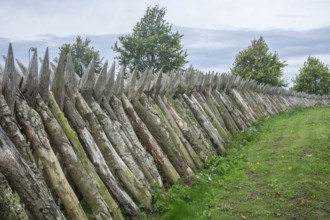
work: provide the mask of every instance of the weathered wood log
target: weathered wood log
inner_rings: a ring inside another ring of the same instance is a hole
[[[240,95],[247,103],[249,107],[250,107],[253,112],[254,117],[257,121],[258,120],[265,115],[264,114],[261,110],[259,104],[258,106],[258,101],[256,97],[250,96],[252,95],[245,90],[236,90]]]
[[[40,195],[44,201],[49,201],[50,205],[52,202],[52,206],[57,208],[59,213],[61,212],[53,200],[53,198],[49,191],[45,182],[41,174],[39,169],[38,169],[33,155],[32,154],[30,144],[22,134],[18,126],[16,121],[13,116],[1,93],[0,95],[0,117],[1,125],[4,129],[15,145],[17,149],[35,175],[35,176],[39,190],[43,192]]]
[[[108,76],[108,77],[104,92],[103,93],[104,98],[106,102],[109,102],[110,98],[114,91],[115,74],[115,62],[113,62],[113,63],[109,70],[107,74]]]
[[[145,208],[150,209],[152,208],[151,199],[151,195],[147,188],[137,179],[127,166],[122,160],[114,149],[111,143],[108,139],[97,119],[90,108],[81,95],[78,92],[76,99],[76,106],[81,115],[88,121],[91,132],[107,163],[112,172],[114,172],[126,187],[126,189],[133,198],[138,202],[142,204]]]
[[[237,89],[232,89],[230,93],[229,94],[232,98],[234,103],[235,101],[236,105],[245,116],[245,117],[249,122],[251,124],[256,121],[255,117],[252,110],[248,105],[247,103],[242,97],[236,90]]]
[[[49,92],[50,78],[51,72],[49,66],[49,52],[47,47],[40,72],[39,86],[39,90],[38,92],[46,104],[47,103],[48,103]]]
[[[12,189],[16,191],[19,195],[28,210],[35,219],[65,219],[57,206],[53,200],[49,200],[48,193],[44,191],[44,187],[42,185],[40,188],[40,184],[33,172],[23,159],[13,144],[2,129],[0,126],[0,172],[5,176],[9,183]]]
[[[2,127],[8,136],[14,144],[16,148],[19,152],[21,156],[26,162],[35,175],[38,182],[38,186],[40,187],[40,191],[45,192],[41,195],[45,196],[44,200],[46,201],[48,200],[56,206],[52,196],[49,191],[41,173],[36,164],[35,159],[32,153],[32,150],[29,143],[23,135],[20,130],[15,119],[14,118],[1,93],[0,94],[0,122]]]
[[[120,204],[128,215],[133,216],[137,215],[139,211],[137,207],[130,197],[126,193],[120,186],[117,182],[112,172],[109,168],[106,162],[104,157],[101,152],[94,140],[86,124],[75,107],[74,105],[68,97],[65,98],[64,112],[70,123],[73,126],[79,137],[80,141],[76,139],[78,138],[70,130],[66,131],[71,133],[70,137],[75,141],[71,141],[77,148],[79,152],[84,152],[80,149],[82,148],[81,144],[82,144],[92,163],[93,163],[98,175],[96,175],[93,169],[89,168],[92,173],[95,180],[97,180],[100,189],[103,195],[114,214],[114,219],[123,219],[117,204],[108,193],[108,189]],[[51,103],[54,101],[51,98],[49,105],[56,105]],[[99,181],[98,174],[99,175],[103,182]],[[70,126],[65,126],[66,129]],[[106,188],[103,187],[105,183]]]
[[[9,137],[16,147],[24,159],[31,167],[35,165],[35,163],[33,155],[32,155],[30,147],[26,139],[22,134],[13,115],[8,106],[4,98],[0,92],[0,124]],[[35,166],[33,171],[37,172],[37,168]]]
[[[147,179],[148,179],[149,183],[153,183],[157,182],[161,187],[162,185],[162,181],[158,172],[153,158],[152,157],[145,149],[141,144],[126,114],[123,108],[122,103],[117,97],[113,96],[110,98],[110,102],[111,106],[123,128],[132,145],[130,149],[142,170]],[[125,94],[121,94],[120,97],[121,97]]]
[[[160,108],[171,127],[173,131],[176,135],[175,136],[177,140],[175,141],[178,143],[182,143],[177,146],[180,146],[179,149],[182,154],[187,162],[191,168],[190,163],[194,163],[192,165],[198,169],[202,167],[202,162],[196,153],[192,148],[190,144],[184,136],[181,131],[178,127],[175,121],[172,116],[167,109],[164,103],[162,98],[159,96],[155,97],[155,98],[159,108]]]
[[[163,75],[162,71],[159,71],[159,73],[156,81],[150,93],[152,94],[152,97],[157,97],[159,94],[161,87],[162,87]]]
[[[235,110],[236,114],[238,114],[241,120],[245,123],[248,128],[252,124],[245,112],[242,112],[242,110],[238,103],[236,102],[231,93],[231,91],[226,92],[228,93],[221,93],[222,95],[230,104]]]
[[[19,67],[21,71],[24,75],[27,75],[28,74],[28,70],[25,66],[25,65],[21,63],[18,59],[15,59],[17,64],[18,64]]]
[[[16,87],[17,77],[15,67],[12,46],[10,43],[9,47],[6,60],[5,67],[3,75],[2,84],[2,91],[5,99],[11,111],[12,112],[13,112],[16,99],[17,85]]]
[[[222,101],[221,102],[225,107],[231,115],[233,120],[236,122],[237,127],[241,130],[243,130],[248,126],[242,118],[242,113],[239,112],[239,111],[230,101],[224,94],[224,93],[219,91],[215,91],[215,94],[218,101]]]
[[[268,100],[263,100],[261,95],[260,94],[253,91],[248,91],[250,92],[246,92],[250,94],[250,96],[253,96],[256,101],[256,105],[257,105],[260,111],[263,115],[265,117],[269,115],[275,114],[273,113],[273,109],[272,106],[268,105]]]
[[[133,95],[134,99],[137,99],[138,100],[142,94],[147,84],[150,79],[149,75],[153,74],[152,73],[152,69],[151,71],[148,67],[142,75],[141,79],[139,80],[139,84],[137,85],[137,89],[135,93]]]
[[[118,73],[117,77],[114,90],[114,95],[119,96],[124,92],[124,79],[125,67],[121,67],[119,74]]]
[[[171,183],[175,183],[180,179],[179,175],[157,142],[150,132],[148,128],[140,118],[134,109],[131,103],[123,93],[122,97],[122,104],[124,109],[132,124],[134,131],[134,136],[137,135],[142,145],[146,147],[148,152],[152,155],[160,169],[163,173],[167,182]]]
[[[65,67],[64,63],[65,57],[64,51],[62,51],[59,58],[58,64],[56,68],[56,73],[55,71],[54,77],[51,84],[51,90],[54,94],[56,100],[61,110],[63,110],[63,106],[65,94],[65,87],[64,75]]]
[[[210,104],[206,102],[203,96],[196,92],[191,96],[191,97],[194,102],[196,103],[200,110],[208,119],[214,127],[215,127],[219,134],[219,136],[223,142],[229,140],[229,136],[227,132],[226,128],[222,122],[222,118],[221,117],[217,117],[215,116],[215,112],[210,109]]]
[[[70,129],[70,126],[63,126],[68,136],[74,144],[77,151],[84,159],[85,168],[90,171],[95,180],[97,180],[99,188],[102,192],[103,195],[114,214],[114,219],[121,219],[123,218],[116,202],[112,198],[108,191],[109,190],[123,207],[126,213],[132,216],[136,215],[139,212],[137,207],[130,197],[121,189],[107,165],[104,158],[93,138],[85,122],[81,117],[74,105],[76,95],[78,91],[78,84],[74,76],[73,65],[71,56],[67,56],[67,65],[65,71],[65,77],[66,81],[64,82],[67,94],[64,100],[65,104],[64,107],[64,111],[70,122],[75,129],[90,159],[94,165],[98,174],[98,176],[93,169],[91,169],[89,163],[87,166],[87,160],[82,146]],[[49,103],[50,109],[56,108],[57,105],[55,100]],[[66,121],[62,118],[61,123]],[[60,110],[54,109],[58,112]],[[99,181],[101,177],[102,181]]]
[[[132,96],[134,93],[137,80],[137,70],[136,67],[133,71],[132,75],[131,75],[128,83],[127,92],[127,97],[130,101],[132,97]]]
[[[76,154],[81,161],[85,169],[88,173],[90,177],[94,180],[97,185],[98,189],[105,201],[108,206],[110,207],[112,215],[114,219],[123,219],[121,212],[118,205],[114,200],[108,191],[106,187],[100,178],[95,169],[89,160],[79,139],[76,132],[72,129],[69,123],[59,108],[52,94],[50,94],[49,105],[48,105],[54,116],[57,120],[63,129],[63,130],[70,141],[74,149]],[[65,99],[64,106],[64,111],[68,112],[66,110],[70,104]],[[101,165],[94,162],[96,168],[100,170]],[[98,158],[102,157],[101,152],[96,156],[91,158]],[[108,181],[112,178],[114,180],[113,176],[103,178]],[[86,148],[94,152],[93,147],[87,146]],[[82,135],[84,131],[78,128]],[[103,167],[107,167],[105,161],[103,161],[104,166]],[[80,140],[84,140],[83,136]],[[75,114],[79,116],[78,112]],[[72,115],[71,113],[66,115]],[[95,149],[95,155],[97,152]],[[77,118],[79,117],[74,117]]]
[[[94,57],[90,62],[79,83],[79,90],[82,95],[87,102],[91,102],[90,101],[93,95],[93,90],[96,78],[95,73],[95,64]]]
[[[93,91],[93,95],[96,101],[99,103],[102,101],[103,95],[107,81],[108,74],[107,76],[108,61],[106,60],[97,79],[94,86]]]
[[[208,157],[207,153],[203,151],[206,151],[202,143],[199,139],[193,128],[189,127],[187,122],[183,120],[179,114],[174,108],[167,98],[165,101],[167,109],[172,116],[175,121],[177,125],[180,129],[185,138],[188,140],[191,146],[198,155],[200,159],[204,162],[205,162]],[[179,113],[183,114],[182,112]]]
[[[68,182],[58,161],[51,147],[46,135],[45,130],[40,117],[33,109],[26,104],[24,100],[20,100],[20,101],[16,103],[16,116],[19,122],[24,129],[26,134],[28,138],[34,145],[36,149],[38,156],[42,163],[47,173],[49,179],[57,194],[60,198],[64,205],[67,212],[72,219],[87,219],[87,218],[77,198]]]
[[[180,112],[180,116],[184,118],[186,122],[188,122],[193,131],[197,134],[196,135],[201,142],[202,144],[200,147],[200,151],[201,151],[208,155],[208,157],[213,156],[215,156],[217,153],[216,149],[214,148],[212,143],[204,129],[201,126],[195,117],[189,106],[187,105],[182,97],[182,95],[178,94],[177,94],[175,98],[176,99],[168,99],[177,112]]]
[[[38,65],[37,56],[37,52],[36,50],[33,54],[32,58],[29,65],[27,75],[24,77],[22,85],[20,89],[22,94],[23,94],[24,98],[29,105],[33,107],[34,107],[35,103],[35,99],[38,93],[39,88],[38,90],[39,85],[38,80]]]
[[[197,168],[193,160],[190,156],[187,150],[175,131],[175,130],[172,126],[168,118],[172,119],[165,106],[158,100],[153,100],[151,97],[144,94],[142,98],[141,96],[141,101],[147,103],[148,106],[153,106],[153,108],[157,113],[163,121],[162,120],[163,125],[166,125],[166,129],[174,145],[173,145],[180,154],[182,158],[185,162],[192,170],[193,172],[197,172]],[[174,125],[176,123],[173,123],[173,127]]]
[[[0,219],[5,219],[12,220],[16,219],[17,220],[27,220],[29,219],[28,215],[20,203],[17,196],[12,190],[9,185],[6,179],[0,171]]]
[[[194,114],[196,118],[208,135],[212,143],[217,150],[218,154],[223,155],[227,154],[226,153],[226,151],[223,145],[223,141],[219,139],[219,137],[216,130],[208,120],[205,116],[200,110],[196,104],[185,94],[183,94],[183,98]]]
[[[96,117],[99,121],[102,127],[104,132],[114,148],[119,155],[123,160],[128,167],[137,178],[142,183],[147,187],[149,187],[149,184],[141,169],[138,164],[131,151],[130,148],[131,143],[125,137],[125,133],[123,136],[120,131],[120,126],[114,122],[112,122],[105,112],[101,108],[92,96],[93,92],[93,87],[89,86],[95,83],[95,73],[92,67],[93,63],[91,62],[84,76],[84,81],[80,81],[80,90],[83,97],[86,102],[89,106]],[[119,93],[123,89],[119,88],[123,85],[122,79],[123,71],[122,69],[117,79],[114,90],[113,89],[114,94]]]
[[[118,154],[134,175],[139,181],[147,187],[149,187],[149,184],[141,169],[133,155],[130,149],[128,144],[131,144],[125,142],[124,137],[120,133],[120,126],[114,122],[110,120],[108,116],[94,100],[91,100],[89,103],[90,108],[93,112],[89,114],[94,114],[102,127],[105,134]]]
[[[217,99],[217,95],[216,97],[214,90],[210,93],[205,95],[206,99],[207,100],[212,103],[213,103],[214,107],[218,110],[218,114],[222,117],[225,125],[227,129],[231,134],[235,134],[240,131],[239,130],[239,129],[231,115],[228,110],[222,102],[222,101]]]
[[[208,108],[208,111],[211,111],[213,115],[212,117],[215,117],[221,126],[225,131],[226,132],[228,137],[231,137],[231,131],[227,128],[226,123],[225,123],[223,118],[224,116],[219,113],[217,106],[218,104],[214,98],[211,94],[211,90],[210,92],[206,92],[200,93],[201,98],[202,96],[203,104],[205,107],[205,104]],[[203,108],[205,109],[204,107]]]
[[[70,52],[67,57],[67,61],[64,72],[64,81],[61,81],[61,83],[65,84],[65,95],[67,95],[71,100],[75,100],[74,99],[76,92],[78,92],[78,81],[76,75],[75,71],[74,73],[74,68],[72,58],[70,54]]]
[[[36,106],[35,108],[41,117],[49,138],[51,146],[56,149],[60,154],[61,160],[71,178],[82,194],[93,213],[93,218],[98,219],[111,219],[111,214],[109,208],[103,199],[98,190],[95,182],[89,175],[86,171],[82,164],[80,160],[73,149],[70,142],[66,136],[62,128],[57,121],[40,96],[38,96],[36,100]]]
[[[148,127],[150,132],[157,141],[167,155],[170,160],[177,171],[181,176],[187,177],[191,177],[194,173],[192,169],[187,165],[180,152],[175,146],[175,145],[168,131],[168,126],[166,123],[161,111],[157,112],[152,105],[149,104],[145,95],[142,95],[140,101],[133,99],[132,102],[135,110],[139,116]]]

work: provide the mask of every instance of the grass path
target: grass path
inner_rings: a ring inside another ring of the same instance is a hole
[[[146,219],[277,219],[330,219],[330,108],[317,107],[305,109],[299,109],[270,118],[245,131],[234,139],[229,145],[229,156],[212,158],[206,164],[206,169],[200,172],[189,186],[184,186],[180,184],[175,185],[166,191],[159,189],[154,193],[156,210],[148,215]]]

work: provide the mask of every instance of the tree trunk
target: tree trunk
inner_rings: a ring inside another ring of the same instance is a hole
[[[194,102],[198,105],[199,105],[199,108],[203,113],[209,120],[216,129],[218,132],[223,141],[225,141],[229,140],[229,136],[221,116],[220,117],[216,117],[215,115],[215,111],[212,111],[211,108],[211,103],[206,103],[205,98],[200,94],[196,92],[195,92],[193,96],[192,97]]]
[[[208,100],[212,100],[216,108],[223,119],[224,122],[227,129],[228,130],[229,130],[231,134],[235,134],[239,132],[240,130],[236,124],[236,123],[232,117],[232,116],[228,110],[219,98],[218,99],[214,91],[210,92],[212,93],[206,94],[206,99]]]
[[[53,200],[53,198],[41,173],[36,164],[36,162],[31,150],[30,144],[25,137],[21,132],[15,119],[12,114],[3,97],[0,92],[0,123],[2,127],[15,146],[18,151],[34,173],[39,182],[39,185],[45,193],[45,196],[47,196],[47,199],[51,201]]]
[[[143,94],[140,101],[132,99],[132,103],[135,110],[139,116],[148,127],[150,132],[157,141],[169,158],[173,165],[181,176],[187,177],[191,177],[194,173],[192,169],[187,165],[181,154],[177,149],[168,131],[168,127],[166,124],[161,112],[156,112],[153,107],[146,102],[146,98]]]
[[[98,180],[99,187],[108,204],[114,212],[114,219],[123,219],[117,204],[108,193],[108,189],[115,198],[122,206],[127,214],[133,216],[137,215],[139,211],[137,207],[130,197],[126,193],[120,186],[117,182],[115,178],[109,168],[99,148],[95,142],[87,127],[87,126],[77,110],[69,99],[70,98],[66,97],[64,103],[64,111],[69,120],[71,124],[75,129],[80,139],[79,141],[75,135],[69,135],[76,141],[72,142],[81,150],[80,142],[83,146],[95,168],[97,172],[96,175],[93,169],[88,169],[92,171],[94,178]],[[52,96],[50,99],[50,105],[52,102]],[[98,175],[99,175],[102,181],[99,180]],[[106,187],[105,189],[104,184]]]
[[[81,161],[81,162],[89,176],[93,179],[98,189],[99,193],[104,200],[108,207],[110,207],[110,212],[115,220],[119,219],[123,219],[123,217],[119,207],[115,200],[114,200],[104,184],[100,178],[85,152],[85,151],[79,140],[76,132],[72,128],[57,104],[54,97],[52,93],[49,94],[50,99],[48,103],[49,108],[58,122],[61,126],[68,139],[69,139],[74,150],[76,154]],[[64,105],[64,109],[67,107]],[[65,105],[67,105],[66,100]],[[80,114],[77,112],[78,116]]]
[[[43,101],[39,95],[36,100],[36,109],[42,119],[50,140],[50,143],[59,153],[62,161],[71,178],[82,194],[89,206],[92,210],[93,214],[93,218],[98,219],[111,219],[111,216],[109,208],[103,199],[98,190],[95,181],[88,174],[84,168],[80,160],[77,156],[63,130],[46,105]],[[61,114],[60,110],[57,114]]]
[[[201,146],[200,151],[204,152],[208,157],[213,156],[215,156],[217,153],[216,149],[214,148],[212,143],[204,129],[201,126],[195,117],[189,106],[187,105],[182,97],[182,95],[177,95],[175,99],[169,99],[173,107],[180,115],[187,122],[188,122],[193,131],[195,132],[202,145]]]
[[[28,144],[25,138],[20,131],[16,122],[4,98],[0,92],[0,121],[1,125],[16,147],[26,161],[27,162],[32,165],[35,161]]]
[[[19,122],[23,127],[28,138],[33,143],[36,148],[37,154],[41,161],[56,192],[60,198],[64,205],[71,219],[87,219],[87,218],[77,198],[68,182],[58,161],[50,145],[42,123],[41,119],[37,112],[32,109],[22,100],[16,103],[17,109],[17,117]]]
[[[229,93],[233,100],[236,104],[240,110],[245,116],[247,119],[251,124],[256,121],[253,110],[251,109],[245,99],[241,96],[239,92],[234,89],[232,89],[230,93]]]
[[[121,127],[122,127],[127,135],[126,135],[129,139],[132,144],[131,149],[130,149],[133,154],[138,162],[142,170],[149,182],[150,183],[158,183],[161,187],[162,185],[162,181],[159,174],[157,169],[153,158],[145,149],[141,144],[133,129],[133,128],[123,108],[122,103],[117,97],[113,96],[112,96],[110,100],[110,103],[117,117],[122,125]]]
[[[27,214],[20,203],[19,203],[17,195],[13,192],[8,183],[5,177],[0,171],[0,219],[13,220],[28,220],[29,218]]]
[[[147,187],[149,187],[149,184],[141,169],[129,148],[130,143],[126,143],[123,136],[120,133],[120,126],[114,122],[110,120],[108,116],[92,98],[89,104],[92,111],[97,118],[104,132],[114,148],[118,154],[122,159],[138,180]]]
[[[49,199],[48,195],[48,191],[44,191],[44,187],[39,185],[40,183],[30,168],[22,158],[11,141],[6,135],[0,126],[0,172],[5,176],[9,183],[12,189],[17,192],[28,210],[35,219],[53,219],[55,220],[64,218],[54,201]]]
[[[237,116],[235,117],[238,117],[243,121],[247,128],[248,127],[252,125],[246,116],[241,110],[233,98],[231,97],[230,92],[219,92],[224,100],[230,105],[228,105],[233,111]]]
[[[170,114],[171,114],[177,125],[180,129],[185,138],[188,140],[191,146],[198,155],[201,160],[205,162],[208,157],[207,153],[203,151],[206,151],[203,146],[197,135],[194,131],[194,129],[189,127],[187,122],[183,120],[176,110],[173,107],[167,99],[166,101],[166,106]]]
[[[235,121],[237,126],[241,131],[248,127],[248,126],[245,122],[241,117],[241,113],[238,110],[221,92],[217,91],[215,91],[215,94],[218,99],[225,107],[231,115],[233,120]]]
[[[170,113],[166,107],[164,101],[162,100],[164,99],[166,103],[166,97],[161,98],[160,96],[155,97],[155,98],[159,108],[160,108],[176,135],[176,136],[182,144],[180,150],[185,159],[188,160],[193,163],[195,167],[199,169],[203,166],[203,164],[201,160],[193,149],[190,144],[184,136],[178,126]]]
[[[226,151],[223,145],[223,141],[221,140],[217,134],[217,131],[213,126],[208,120],[205,115],[204,115],[196,104],[185,94],[183,94],[183,98],[194,114],[196,118],[200,124],[203,128],[205,130],[214,146],[217,150],[217,152],[221,155],[225,155],[226,153]]]
[[[76,106],[81,115],[88,121],[91,132],[107,163],[109,168],[115,173],[126,187],[126,189],[134,199],[143,205],[146,209],[151,209],[152,205],[151,200],[151,195],[147,188],[138,180],[119,156],[108,139],[97,119],[90,108],[81,95],[77,92],[76,101]]]
[[[147,148],[148,152],[152,155],[160,169],[163,172],[166,179],[168,181],[171,183],[175,183],[180,179],[179,175],[172,164],[164,153],[160,146],[159,146],[157,142],[150,132],[148,128],[140,118],[135,111],[131,103],[123,93],[122,98],[122,102],[125,112],[129,118],[135,132],[141,142],[141,144]]]

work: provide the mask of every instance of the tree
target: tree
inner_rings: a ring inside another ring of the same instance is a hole
[[[313,57],[309,56],[303,67],[300,69],[299,74],[294,81],[294,83],[293,90],[301,92],[305,92],[311,94],[325,95],[329,95],[330,93],[330,71],[328,65],[325,64],[318,59]]]
[[[102,67],[103,56],[101,59],[100,56],[99,51],[95,50],[94,47],[90,46],[91,39],[87,38],[83,41],[81,37],[79,36],[78,36],[75,43],[71,44],[64,44],[59,48],[60,50],[59,55],[63,50],[66,54],[71,53],[72,58],[74,65],[74,69],[77,74],[81,77],[83,74],[83,69],[80,64],[82,64],[86,67],[92,59],[93,57],[95,61],[95,69],[96,73],[99,73]],[[55,62],[57,62],[59,58],[55,58]]]
[[[158,5],[153,7],[148,7],[146,13],[136,25],[133,30],[132,34],[123,35],[119,37],[120,46],[117,41],[112,48],[114,51],[119,53],[118,59],[120,64],[125,66],[132,70],[136,68],[141,72],[150,67],[157,71],[161,69],[165,72],[167,72],[181,68],[187,61],[185,59],[187,55],[186,51],[183,51],[183,47],[181,44],[182,35],[177,32],[172,33],[172,27],[164,18],[166,12],[166,8],[160,8]]]
[[[242,78],[255,80],[261,83],[265,83],[270,84],[274,86],[286,86],[285,80],[281,79],[283,75],[283,69],[286,65],[285,61],[280,61],[277,53],[271,53],[268,46],[262,36],[258,39],[254,39],[251,43],[251,46],[244,50],[239,52],[235,59],[234,63],[231,69],[232,74],[241,76]]]

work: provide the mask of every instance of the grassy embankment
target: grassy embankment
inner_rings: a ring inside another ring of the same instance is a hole
[[[167,190],[157,189],[154,194],[155,200],[155,212],[147,214],[146,219],[290,219],[330,219],[330,108],[319,107],[304,109],[298,109],[264,120],[240,134],[228,144],[229,153],[228,157],[220,157],[212,158],[205,164],[205,169],[198,174],[189,186],[177,184]]]

